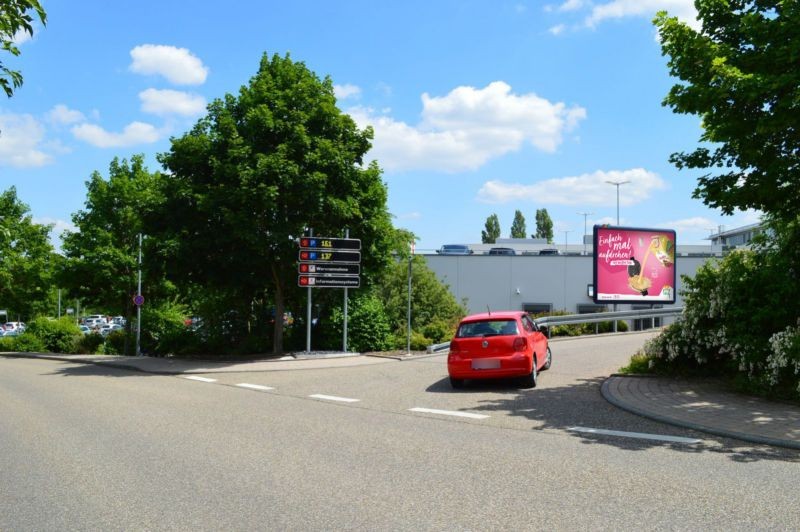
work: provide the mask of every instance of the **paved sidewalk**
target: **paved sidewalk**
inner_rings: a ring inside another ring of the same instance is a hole
[[[98,365],[164,375],[278,371],[346,367],[385,363],[406,357],[388,357],[366,356],[355,353],[304,354],[300,353],[279,358],[260,360],[223,362],[183,359],[148,357],[134,357],[103,355],[76,355],[25,353],[0,353],[0,356],[22,358],[37,358]]]
[[[651,419],[726,437],[731,437],[751,442],[800,449],[800,406],[788,403],[776,402],[728,391],[719,383],[712,380],[684,380],[658,377],[613,375],[602,384],[602,394],[611,403],[620,408]]]

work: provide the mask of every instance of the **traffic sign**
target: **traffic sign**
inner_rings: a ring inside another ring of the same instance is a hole
[[[299,252],[299,260],[305,262],[353,263],[360,263],[361,255],[359,251],[312,251],[301,249]]]
[[[315,250],[334,250],[338,249],[343,250],[361,250],[361,243],[360,239],[321,237],[300,237],[300,248]]]
[[[298,263],[298,272],[302,274],[327,275],[360,275],[360,264],[338,264],[324,263],[320,264],[316,263]]]
[[[306,288],[322,288],[326,287],[331,288],[360,288],[360,278],[356,276],[327,276],[305,275],[298,275],[298,286]]]
[[[144,296],[140,295],[136,295],[133,297],[133,301],[134,305],[138,306],[142,306],[144,302]]]

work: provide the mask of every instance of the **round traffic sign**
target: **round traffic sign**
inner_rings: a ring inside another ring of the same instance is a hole
[[[135,295],[133,298],[133,302],[136,306],[140,306],[143,305],[144,301],[144,296],[140,295]]]

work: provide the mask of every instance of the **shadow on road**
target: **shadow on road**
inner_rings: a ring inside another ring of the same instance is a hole
[[[746,463],[764,460],[775,460],[800,463],[800,452],[790,449],[754,444],[661,423],[622,410],[609,403],[603,398],[600,390],[605,377],[581,379],[572,384],[548,386],[547,377],[543,374],[536,389],[525,389],[513,380],[475,380],[467,382],[465,388],[458,390],[452,389],[447,378],[436,381],[427,388],[427,392],[475,396],[476,402],[467,408],[471,412],[510,416],[532,421],[536,430],[554,430],[572,435],[587,445],[608,445],[627,451],[644,451],[656,448],[667,448],[681,453],[696,454],[712,452],[728,456],[733,461]],[[674,443],[636,438],[580,433],[570,429],[577,427],[701,439],[697,444]]]

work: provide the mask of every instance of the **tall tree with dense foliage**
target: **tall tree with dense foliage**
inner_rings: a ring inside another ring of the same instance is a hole
[[[699,115],[702,119],[701,145],[692,151],[672,154],[671,161],[679,168],[698,169],[706,172],[700,178],[693,196],[729,215],[738,209],[756,209],[792,220],[800,210],[800,62],[800,2],[780,0],[697,0],[695,4],[703,27],[698,32],[664,12],[658,14],[655,23],[659,32],[663,55],[667,56],[670,75],[680,80],[669,92],[663,103],[678,113]]]
[[[94,172],[86,183],[87,193],[85,208],[72,215],[72,220],[78,231],[65,233],[62,246],[66,260],[61,276],[61,285],[69,289],[71,294],[103,311],[126,316],[130,325],[133,312],[132,298],[136,293],[138,281],[138,268],[139,235],[143,230],[143,217],[159,200],[158,189],[159,174],[148,171],[142,155],[135,155],[130,160],[114,158],[109,166],[109,176],[107,180],[98,172]],[[152,294],[155,282],[151,275],[146,275],[148,292]]]
[[[0,49],[16,56],[20,56],[20,51],[15,42],[15,38],[21,31],[31,36],[34,32],[33,24],[37,17],[44,26],[47,20],[45,11],[38,0],[0,0]],[[22,85],[23,77],[19,71],[9,69],[0,60],[0,86],[8,97],[12,96],[14,90]]]
[[[241,306],[259,299],[273,302],[273,315],[282,316],[288,302],[304,299],[305,291],[297,287],[298,239],[312,229],[317,236],[341,236],[345,228],[362,241],[362,284],[368,286],[375,274],[388,264],[395,234],[387,208],[387,190],[377,163],[365,164],[364,157],[371,146],[372,129],[359,130],[352,118],[338,110],[331,78],[321,79],[301,62],[276,55],[263,55],[257,74],[235,96],[230,94],[209,104],[208,113],[189,133],[173,139],[170,151],[159,158],[169,172],[164,189],[165,203],[155,227],[163,241],[170,243],[172,273],[219,292],[234,292]],[[274,319],[273,352],[283,351],[283,319]]]
[[[9,319],[30,319],[36,314],[55,310],[48,307],[48,296],[52,283],[52,275],[58,259],[54,253],[48,237],[52,227],[34,223],[29,212],[29,207],[18,199],[15,188],[11,187],[0,195],[0,307],[7,310]]]
[[[536,217],[536,233],[532,236],[535,238],[541,238],[546,239],[548,243],[553,243],[553,223],[546,209],[537,209],[535,217]]]
[[[481,233],[482,243],[487,244],[494,244],[501,235],[501,230],[499,220],[497,215],[494,213],[488,217],[485,223],[485,229]]]
[[[527,231],[526,230],[526,224],[524,216],[520,210],[516,210],[510,233],[511,238],[526,238]]]

